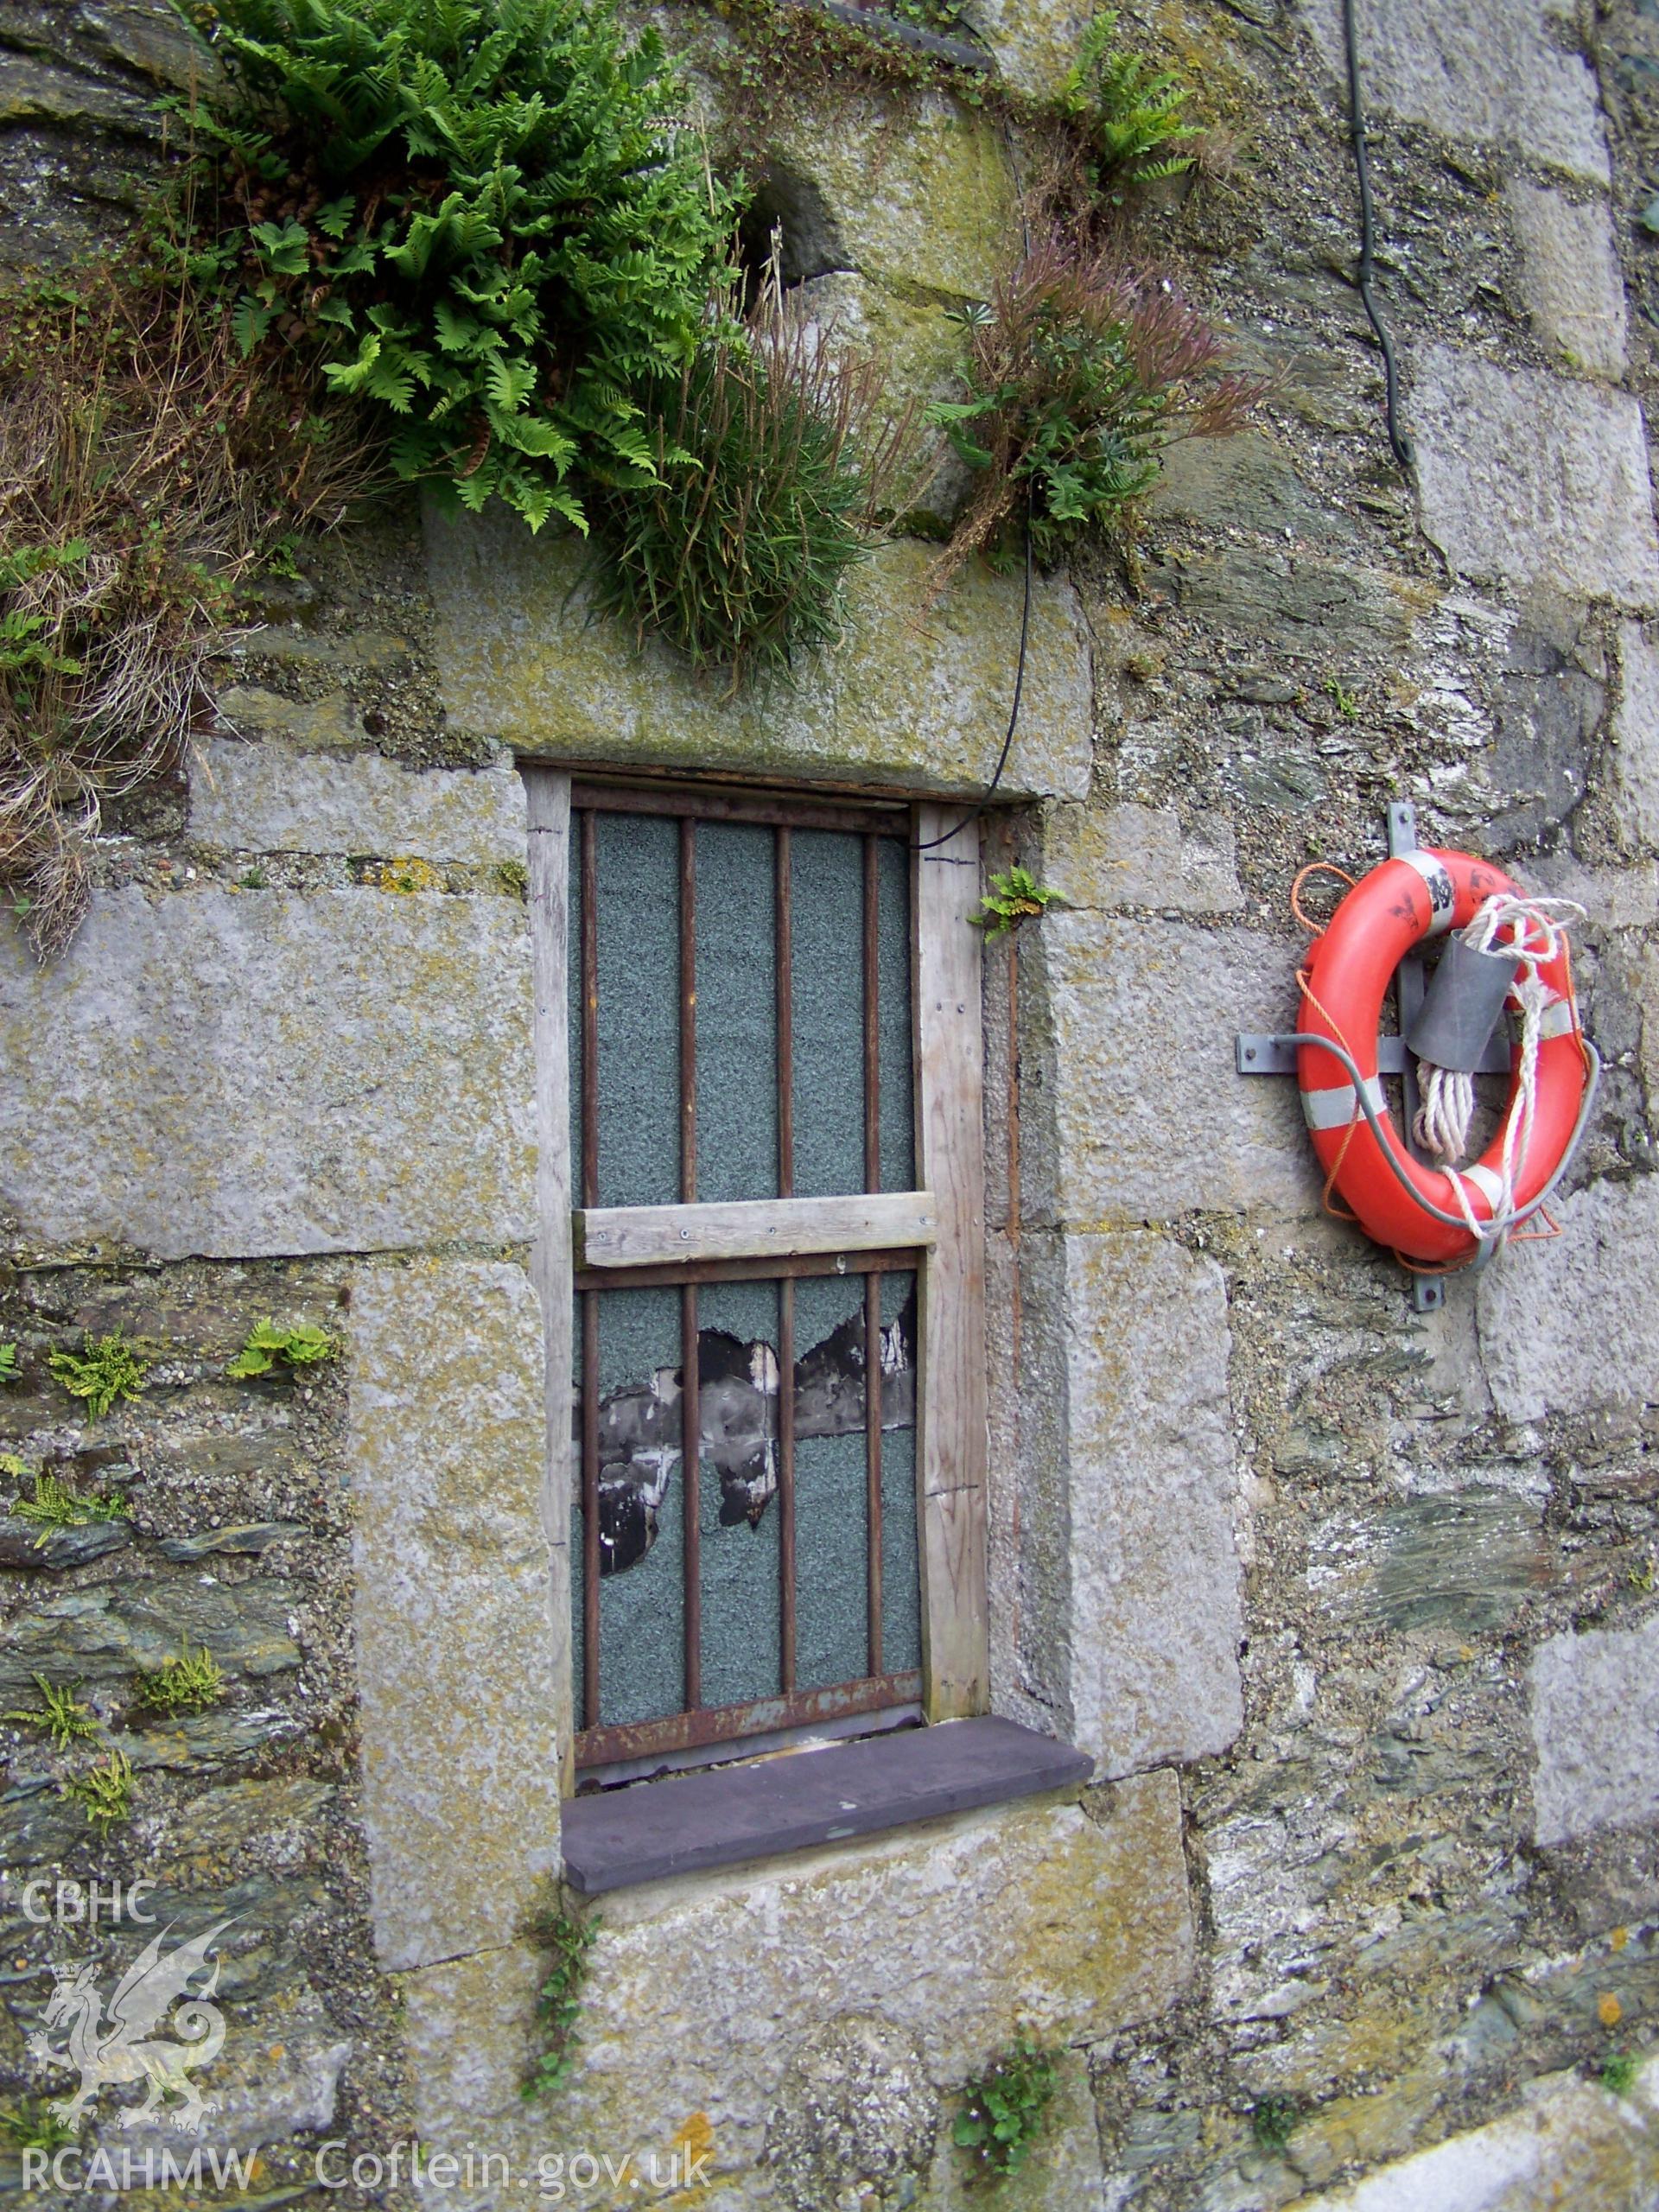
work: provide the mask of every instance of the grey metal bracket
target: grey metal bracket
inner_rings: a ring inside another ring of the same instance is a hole
[[[1240,1075],[1294,1075],[1297,1071],[1297,1048],[1289,1036],[1273,1033],[1240,1033],[1236,1038],[1236,1064]],[[1377,1039],[1378,1073],[1405,1077],[1410,1071],[1410,1061],[1402,1036],[1383,1034]],[[1510,1049],[1506,1038],[1499,1035],[1488,1042],[1476,1072],[1508,1076],[1511,1070]]]
[[[1415,1067],[1403,1039],[1422,1002],[1426,987],[1425,963],[1415,951],[1401,960],[1395,980],[1399,1033],[1377,1038],[1378,1072],[1402,1078],[1407,1145],[1416,1152],[1410,1133],[1420,1104]],[[1240,1033],[1236,1039],[1236,1065],[1240,1075],[1296,1075],[1299,1050],[1289,1035],[1268,1033]],[[1414,808],[1409,802],[1392,802],[1387,810],[1386,825],[1389,857],[1396,857],[1417,848]],[[1414,1272],[1411,1278],[1415,1311],[1428,1313],[1445,1305],[1445,1276]],[[1498,1034],[1489,1042],[1477,1071],[1506,1075],[1511,1067],[1508,1038]]]

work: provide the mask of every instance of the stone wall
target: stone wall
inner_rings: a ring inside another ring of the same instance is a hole
[[[1339,0],[1160,0],[1126,17],[1243,142],[1234,172],[1157,198],[1145,232],[1274,385],[1257,430],[1174,452],[1132,565],[1092,557],[1039,587],[1024,712],[987,854],[1026,856],[1068,903],[987,959],[994,1703],[1090,1751],[1097,1778],[1077,1796],[618,1897],[596,1940],[579,2070],[547,2105],[520,2101],[541,1963],[526,1916],[557,1867],[561,1632],[546,1530],[531,970],[521,759],[644,763],[969,794],[997,757],[1019,624],[1018,582],[970,570],[925,614],[926,545],[895,543],[859,580],[845,639],[786,701],[723,704],[586,620],[569,549],[397,503],[279,582],[219,674],[221,727],[177,785],[137,796],[98,849],[92,916],[52,968],[0,943],[1,1338],[21,1346],[0,1439],[29,1465],[124,1495],[130,1516],[51,1540],[0,1519],[0,1674],[17,1710],[49,1661],[135,1765],[134,1820],[99,1846],[56,1783],[91,1758],[9,1719],[0,2079],[20,2094],[57,1961],[131,1960],[149,1928],[42,1928],[22,1910],[28,1880],[149,1876],[176,1936],[226,1921],[212,2143],[260,2156],[246,2194],[270,2203],[312,2180],[318,2143],[541,2156],[706,2159],[709,2208],[957,2207],[967,2177],[949,2126],[963,2082],[1027,2022],[1065,2053],[1048,2136],[1002,2202],[1060,2212],[1648,2207],[1659,2190],[1653,2065],[1610,2094],[1601,2062],[1645,2051],[1659,1999],[1654,1103],[1659,1054],[1659,565],[1648,462],[1659,251],[1643,222],[1659,160],[1659,25],[1643,0],[1362,0],[1386,304],[1402,345],[1412,480],[1389,456],[1378,358],[1352,283],[1357,200],[1343,120]],[[1559,1227],[1420,1315],[1395,1266],[1324,1215],[1292,1084],[1236,1079],[1233,1033],[1287,1025],[1300,946],[1286,892],[1304,861],[1372,861],[1388,798],[1413,798],[1423,837],[1480,850],[1587,907],[1580,978],[1609,1075]],[[985,291],[1014,238],[1019,143],[938,96],[898,109],[852,95],[778,135],[767,171],[803,308],[876,333],[915,391],[940,389],[957,304]],[[163,11],[134,5],[1,9],[0,252],[20,265],[63,260],[137,204],[158,143],[147,100],[184,65]],[[120,1325],[154,1355],[144,1393],[92,1422],[51,1377],[48,1354]],[[1040,92],[1065,71],[1084,10],[968,5],[1008,75]],[[264,1316],[323,1325],[344,1355],[308,1374],[238,1382],[225,1367]],[[226,1693],[200,1716],[163,1723],[134,1683],[187,1643],[214,1655]],[[342,2203],[411,2202],[390,2174],[339,2191]],[[427,2200],[524,2202],[487,2177]],[[570,2202],[652,2201],[602,2181]],[[664,15],[695,46],[709,15]]]

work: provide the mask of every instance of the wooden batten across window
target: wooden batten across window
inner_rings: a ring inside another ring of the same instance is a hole
[[[747,1745],[981,1713],[988,1707],[983,1229],[977,824],[929,850],[962,811],[744,790],[612,785],[528,766],[542,1156],[537,1275],[547,1317],[555,1632],[569,1655],[563,1676],[568,1789],[584,1774],[618,1778]]]

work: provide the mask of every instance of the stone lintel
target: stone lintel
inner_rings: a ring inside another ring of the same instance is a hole
[[[798,681],[727,699],[717,683],[696,681],[660,642],[639,650],[615,623],[593,616],[581,578],[582,555],[566,540],[533,538],[513,518],[492,514],[456,523],[428,513],[428,562],[436,613],[435,652],[446,705],[455,724],[545,760],[740,772],[793,781],[847,779],[905,790],[971,793],[990,780],[1005,735],[1018,656],[1022,587],[969,562],[929,608],[924,603],[934,550],[906,540],[887,544],[849,580],[847,627],[841,642],[802,668]],[[1084,796],[1093,760],[1090,661],[1079,606],[1069,584],[1040,578],[1035,589],[1020,724],[1001,785],[1007,796]]]

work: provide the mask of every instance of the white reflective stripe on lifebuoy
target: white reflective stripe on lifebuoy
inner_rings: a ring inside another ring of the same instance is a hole
[[[1575,1002],[1569,998],[1560,998],[1554,1001],[1542,1010],[1539,1027],[1539,1038],[1541,1042],[1575,1033],[1578,1027]]]
[[[1489,1206],[1495,1211],[1500,1203],[1503,1191],[1502,1179],[1495,1171],[1477,1163],[1456,1172],[1477,1188],[1487,1200]]]
[[[1424,849],[1416,849],[1395,855],[1414,868],[1422,878],[1430,893],[1431,920],[1427,936],[1443,934],[1452,927],[1457,896],[1451,874],[1437,855]]]
[[[1341,1085],[1317,1090],[1303,1090],[1300,1095],[1305,1122],[1310,1129],[1325,1130],[1345,1127],[1362,1116],[1357,1109],[1356,1094],[1353,1085]],[[1363,1086],[1366,1096],[1379,1116],[1386,1115],[1387,1107],[1380,1077],[1368,1078]]]

